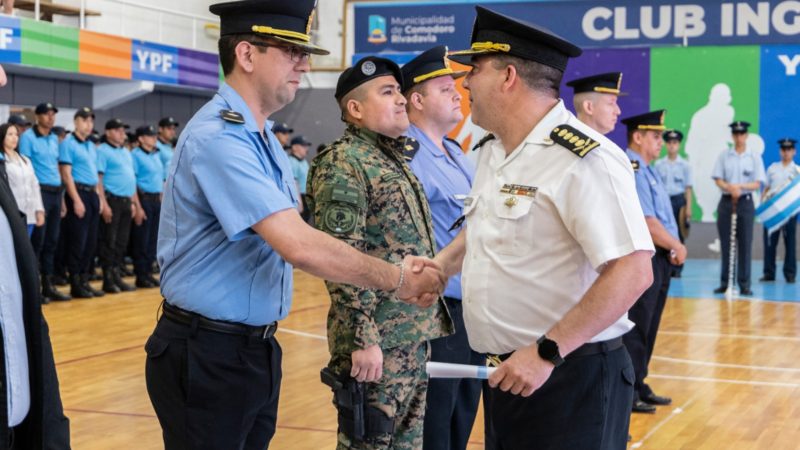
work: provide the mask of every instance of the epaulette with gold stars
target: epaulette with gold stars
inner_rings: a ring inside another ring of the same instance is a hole
[[[227,110],[223,109],[224,110],[220,110],[220,117],[225,121],[237,124],[244,124],[245,122],[243,115],[239,113],[231,110]]]
[[[492,133],[488,133],[470,150],[474,151],[481,147],[486,143],[496,138],[495,137]]]
[[[633,168],[634,172],[638,172],[640,168],[640,162],[636,160],[630,160],[632,168]]]
[[[406,161],[412,161],[420,147],[419,142],[413,138],[407,136],[403,151],[404,157]]]
[[[562,124],[553,129],[549,137],[556,143],[569,150],[579,157],[583,158],[591,151],[600,145],[600,143],[587,136],[570,125]]]

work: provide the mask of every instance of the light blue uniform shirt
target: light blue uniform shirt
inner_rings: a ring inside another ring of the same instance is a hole
[[[178,143],[163,196],[158,243],[158,259],[161,269],[161,291],[169,303],[212,319],[261,326],[286,317],[290,309],[293,281],[292,266],[250,228],[256,223],[277,212],[297,207],[298,196],[287,155],[271,131],[272,123],[267,121],[265,131],[258,129],[255,120],[241,96],[224,82],[215,96],[195,114],[184,130]],[[220,110],[232,110],[243,115],[244,124],[228,122],[220,117]]]
[[[45,136],[39,134],[36,125],[22,134],[19,144],[19,153],[28,157],[32,162],[35,174],[40,184],[40,185],[57,186],[61,186],[61,177],[58,169],[59,147],[58,138],[55,134],[51,133]]]
[[[5,362],[6,386],[0,386],[7,393],[8,427],[18,426],[25,418],[30,408],[30,392],[28,360],[26,341],[23,317],[22,294],[13,242],[13,237],[8,219],[4,211],[0,209],[0,269],[0,324],[2,328]]]
[[[70,134],[59,146],[59,163],[72,165],[72,175],[74,182],[89,185],[96,185],[98,181],[97,160],[97,152],[94,144],[89,141],[80,141],[74,134]]]
[[[792,161],[786,167],[779,161],[769,165],[771,166],[767,169],[766,176],[767,180],[764,186],[772,191],[782,189],[792,177],[798,175],[798,166]]]
[[[655,169],[659,174],[669,196],[681,195],[685,194],[686,188],[693,186],[691,166],[686,160],[678,156],[675,161],[670,161],[668,156],[655,162]]]
[[[655,217],[674,238],[679,239],[678,228],[674,218],[671,202],[663,183],[660,177],[653,168],[646,164],[639,154],[630,149],[626,149],[626,153],[631,161],[638,161],[639,165],[639,169],[635,171],[635,182],[639,201],[645,217]]]
[[[163,170],[163,180],[166,180],[169,170],[171,161],[174,154],[174,150],[171,144],[161,142],[158,138],[156,141],[156,147],[158,151],[159,156],[162,162]]]
[[[464,199],[470,192],[475,170],[473,164],[456,144],[447,140],[443,141],[449,156],[445,155],[416,125],[411,125],[406,135],[420,142],[420,147],[409,166],[422,184],[431,209],[435,239],[438,252],[455,238],[461,229],[449,230],[462,214]],[[461,283],[461,273],[450,278],[444,292],[444,296],[462,299]]]
[[[300,194],[306,194],[306,188],[307,178],[309,170],[309,163],[305,159],[301,160],[293,156],[289,155],[289,159],[294,179],[295,179],[299,186]]]
[[[758,181],[763,185],[766,181],[766,176],[762,159],[749,149],[746,149],[742,154],[738,154],[734,149],[729,149],[724,151],[719,155],[712,172],[712,179],[721,179],[728,183],[738,184]],[[754,190],[748,190],[742,189],[743,194],[751,193]]]
[[[131,153],[125,147],[114,147],[107,143],[103,143],[97,149],[97,169],[99,173],[103,173],[103,185],[105,192],[122,197],[132,197],[136,191],[136,180]]]
[[[136,183],[139,189],[145,193],[161,193],[163,189],[163,177],[164,169],[159,152],[155,149],[148,153],[138,146],[132,152],[134,170],[136,177]]]

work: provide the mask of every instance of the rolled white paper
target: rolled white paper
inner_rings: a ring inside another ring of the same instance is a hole
[[[426,367],[426,371],[431,378],[466,378],[487,379],[494,372],[495,368],[493,367],[470,365],[448,363],[436,362],[427,362]]]

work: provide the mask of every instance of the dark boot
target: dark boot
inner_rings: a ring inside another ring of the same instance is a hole
[[[103,267],[103,279],[102,290],[106,293],[112,294],[119,293],[120,290],[115,283],[113,271],[113,268],[109,267]]]
[[[157,287],[148,279],[150,278],[146,275],[138,275],[136,278],[135,284],[137,288],[150,288]]]
[[[136,290],[136,288],[130,285],[123,281],[120,272],[120,268],[114,268],[112,273],[113,273],[114,284],[117,286],[120,291],[124,292],[128,292]]]
[[[71,297],[58,291],[53,284],[52,279],[52,275],[44,275],[44,273],[41,277],[42,291],[42,296],[48,301],[67,301],[71,299]]]
[[[59,275],[57,274],[52,276],[52,283],[56,286],[65,286],[70,285],[70,281],[68,279],[65,275]]]
[[[155,287],[159,287],[160,286],[160,282],[159,279],[153,276],[148,274],[147,277],[148,281]]]
[[[95,297],[101,297],[106,294],[101,290],[97,290],[92,287],[89,283],[90,274],[82,274],[81,277],[81,281],[84,288],[88,291]]]
[[[70,276],[70,281],[71,289],[70,293],[73,298],[90,298],[94,297],[91,291],[85,288],[82,279],[80,275],[75,274]]]

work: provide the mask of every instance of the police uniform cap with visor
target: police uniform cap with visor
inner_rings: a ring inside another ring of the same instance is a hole
[[[797,141],[797,140],[790,138],[786,137],[779,140],[778,141],[779,144],[781,149],[794,149],[796,145]]]
[[[313,144],[302,135],[299,135],[292,138],[290,142],[290,145],[298,145],[309,146]]]
[[[471,36],[471,45],[470,49],[451,52],[448,57],[452,60],[465,65],[472,65],[472,57],[486,55],[509,55],[536,62],[552,67],[562,72],[566,69],[569,58],[580,56],[583,52],[580,48],[543,27],[512,18],[480,6],[476,6],[476,16]]]
[[[294,131],[288,124],[284,123],[276,123],[273,125],[272,132],[275,133],[293,133]]]
[[[13,114],[9,116],[7,123],[18,126],[28,126],[32,125],[31,121],[27,119],[24,115],[20,114]]]
[[[80,117],[85,119],[90,117],[94,119],[95,115],[92,109],[88,107],[82,107],[75,112],[74,116],[75,118]]]
[[[159,127],[167,127],[172,126],[179,127],[180,125],[174,118],[170,116],[171,117],[166,117],[161,119],[158,124]]]
[[[590,92],[596,92],[617,95],[617,96],[626,95],[621,90],[622,72],[612,72],[594,75],[569,81],[565,85],[573,88],[575,94]]]
[[[664,121],[666,110],[657,110],[622,119],[621,122],[626,125],[629,132],[640,130],[646,131],[650,130],[657,131],[661,131],[665,130]]]
[[[665,142],[674,141],[682,142],[684,136],[682,132],[674,129],[669,129],[671,130],[666,130],[663,134],[663,139]]]
[[[736,121],[729,124],[732,134],[739,134],[748,133],[748,130],[751,125],[749,122],[743,121]]]
[[[414,86],[428,80],[444,76],[450,76],[454,79],[460,78],[466,75],[467,71],[454,71],[451,67],[447,56],[448,48],[444,45],[439,45],[423,52],[407,63],[401,69],[402,75],[404,83],[402,89],[405,93]]]
[[[359,60],[351,67],[342,72],[337,82],[335,97],[338,102],[347,94],[359,86],[373,79],[384,76],[393,76],[402,87],[403,85],[403,77],[400,67],[395,63],[388,59],[375,56],[368,56]]]
[[[151,125],[142,125],[144,126],[137,127],[135,131],[135,134],[137,138],[141,136],[155,136],[158,134],[155,128]]]
[[[50,111],[56,112],[57,114],[59,110],[51,103],[49,102],[45,102],[37,105],[35,109],[35,114],[40,115],[40,114],[44,114]]]
[[[220,36],[243,34],[253,34],[281,42],[287,47],[295,46],[311,54],[326,55],[330,52],[312,43],[310,33],[316,5],[316,0],[245,0],[232,2],[218,3],[210,6],[210,12],[220,17]]]
[[[123,128],[127,129],[131,127],[129,125],[122,122],[121,119],[115,118],[108,120],[105,125],[105,130],[108,130],[122,128]]]

